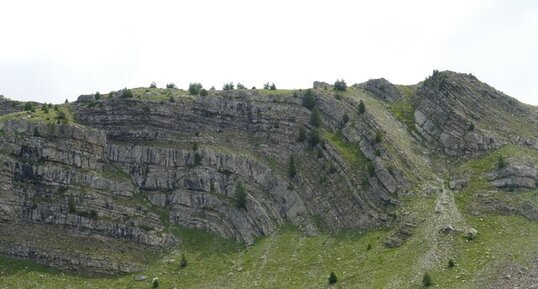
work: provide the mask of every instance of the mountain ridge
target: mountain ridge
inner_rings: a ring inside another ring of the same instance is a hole
[[[538,206],[532,197],[506,197],[506,191],[525,192],[535,190],[538,179],[534,155],[538,145],[538,110],[507,96],[468,74],[435,71],[426,81],[410,86],[395,85],[383,79],[372,80],[337,91],[329,84],[317,82],[309,90],[247,90],[209,91],[208,96],[193,95],[178,89],[139,88],[114,92],[107,95],[84,95],[75,102],[56,106],[33,103],[30,109],[21,103],[0,99],[0,122],[1,150],[0,227],[11,234],[0,238],[0,253],[30,259],[64,270],[84,272],[88,274],[115,274],[139,272],[157,255],[181,247],[184,237],[173,228],[180,227],[201,229],[254,246],[259,238],[272,238],[287,222],[297,226],[303,235],[316,236],[346,231],[367,232],[389,229],[390,233],[379,241],[388,248],[398,248],[417,239],[425,239],[431,248],[416,264],[422,271],[437,267],[455,242],[453,238],[436,235],[429,231],[449,230],[468,237],[475,229],[464,220],[475,214],[515,214],[534,222]],[[420,206],[432,196],[436,196],[435,217],[430,220]],[[27,242],[28,232],[43,232],[40,242]],[[127,249],[106,261],[103,256],[126,244]],[[506,158],[504,167],[491,166],[495,155]],[[312,96],[316,108],[304,107],[303,101]],[[472,163],[481,158],[488,158],[487,167]],[[90,240],[85,250],[75,249],[84,240]],[[144,259],[130,258],[135,252],[143,252]],[[321,123],[312,120],[318,112]],[[292,158],[296,173],[290,173]]]

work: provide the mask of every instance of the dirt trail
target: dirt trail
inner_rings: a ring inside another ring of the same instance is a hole
[[[438,266],[445,266],[451,256],[452,249],[452,239],[461,236],[455,232],[464,232],[468,227],[464,218],[455,203],[453,191],[447,189],[443,180],[439,180],[435,187],[438,187],[436,204],[430,217],[422,224],[420,234],[423,236],[424,240],[428,240],[429,249],[423,254],[419,261],[417,268],[417,278],[422,278],[422,274]]]

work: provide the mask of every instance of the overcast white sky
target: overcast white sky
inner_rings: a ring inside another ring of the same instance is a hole
[[[325,1],[282,0],[260,1],[253,0],[141,1],[47,1],[1,0],[0,8],[0,93],[12,99],[59,103],[66,99],[75,100],[80,95],[99,91],[103,93],[127,87],[148,86],[151,81],[156,81],[159,87],[171,82],[186,89],[189,82],[200,82],[206,87],[215,86],[220,89],[223,83],[231,81],[259,87],[268,81],[275,82],[278,88],[308,88],[315,79],[330,82],[343,77],[349,85],[373,78],[385,77],[393,83],[412,84],[421,81],[435,69],[469,72],[498,89],[527,103],[538,105],[538,1],[481,1],[477,0],[425,1],[352,1],[337,0]]]

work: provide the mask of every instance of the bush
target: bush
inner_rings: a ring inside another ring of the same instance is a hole
[[[498,158],[497,164],[497,168],[500,169],[505,168],[507,164],[503,156],[501,154]]]
[[[45,113],[49,113],[49,106],[45,103],[41,108],[41,110]]]
[[[369,176],[372,177],[376,176],[375,175],[375,168],[372,162],[370,162],[372,161],[368,162],[368,168],[367,166]]]
[[[311,130],[308,136],[308,141],[311,146],[314,147],[321,142],[321,136],[319,130],[316,128],[315,128]]]
[[[380,143],[382,141],[383,135],[382,133],[378,131],[379,132],[376,132],[375,138],[375,142],[378,143]]]
[[[151,82],[151,83],[149,87],[150,88],[157,88],[157,86],[155,82]]]
[[[241,83],[237,83],[237,89],[245,89],[245,86],[242,84]]]
[[[320,115],[320,112],[318,108],[316,107],[315,106],[311,113],[310,124],[314,127],[320,127],[322,123]]]
[[[70,197],[68,201],[68,212],[71,214],[76,214],[76,205],[72,197]]]
[[[98,91],[94,94],[95,100],[99,100],[101,97],[101,95]]]
[[[275,84],[273,82],[270,87],[270,90],[276,90],[277,89]]]
[[[239,208],[246,208],[246,190],[244,186],[241,181],[239,181],[236,187],[235,204],[236,207]]]
[[[234,84],[235,83],[232,82],[224,84],[223,89],[224,90],[233,90],[234,88]]]
[[[469,126],[468,130],[470,131],[474,131],[475,127],[474,123],[471,123]]]
[[[366,111],[364,102],[361,100],[360,99],[359,106],[359,112],[360,114],[364,114],[365,112]]]
[[[202,157],[203,158],[201,154],[197,152],[194,155],[194,164],[196,165],[200,165],[202,161]]]
[[[346,91],[347,87],[346,83],[343,79],[341,80],[336,80],[334,84],[334,89],[337,91]]]
[[[28,102],[24,104],[24,111],[33,111],[34,109],[32,104]]]
[[[448,264],[448,268],[451,268],[455,266],[455,264],[453,260],[451,259],[449,259]]]
[[[368,244],[366,250],[368,251],[372,249],[372,245],[370,244]]]
[[[208,96],[208,90],[204,89],[201,89],[200,94],[200,96]]]
[[[181,257],[179,264],[180,269],[181,268],[185,268],[187,266],[187,262],[186,258],[184,254],[182,254]]]
[[[89,218],[93,220],[97,220],[98,216],[97,212],[94,210],[90,210],[89,214]]]
[[[432,285],[433,284],[432,281],[431,276],[426,272],[423,277],[422,282],[424,287],[428,287]]]
[[[264,88],[262,89],[269,90],[270,88],[270,83],[268,82],[266,83],[264,83]]]
[[[200,95],[203,88],[202,84],[200,83],[190,83],[189,86],[188,90],[190,95]]]
[[[171,89],[175,89],[178,87],[173,83],[168,83],[167,85],[166,83],[166,88]]]
[[[121,97],[124,98],[132,98],[133,96],[132,91],[130,89],[124,88],[126,89],[123,89]]]
[[[56,120],[58,124],[63,123],[67,123],[68,120],[67,115],[63,110],[62,111],[58,111],[56,118]]]
[[[294,177],[296,174],[296,170],[295,163],[293,155],[291,155],[289,159],[289,163],[288,170],[289,177]]]
[[[159,288],[159,281],[157,277],[155,277],[154,279],[153,277],[152,284],[152,288],[154,289]]]
[[[345,124],[349,122],[349,117],[346,112],[345,114],[344,112],[343,118],[342,116],[342,120],[343,124]]]
[[[337,282],[337,278],[334,272],[331,272],[328,278],[328,283],[331,285],[336,283]]]
[[[315,97],[314,92],[310,89],[308,89],[303,96],[302,103],[303,106],[310,110],[312,110],[314,107],[316,103],[315,101]]]
[[[175,98],[172,96],[169,97],[169,102],[174,103],[175,102]]]
[[[306,131],[304,127],[302,125],[299,129],[299,134],[297,140],[298,142],[302,142],[306,140],[307,138]]]

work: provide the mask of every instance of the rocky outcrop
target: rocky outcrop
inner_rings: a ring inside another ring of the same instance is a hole
[[[69,232],[87,232],[109,238],[122,239],[152,247],[166,247],[176,243],[176,238],[165,232],[159,216],[146,206],[136,204],[137,188],[117,170],[107,162],[104,152],[106,144],[106,135],[97,130],[77,125],[59,125],[40,123],[33,123],[21,120],[0,122],[0,128],[3,132],[0,141],[0,158],[2,162],[0,169],[0,227],[8,223],[22,231],[35,224],[46,225],[52,231],[68,229]],[[11,247],[0,241],[0,247],[11,248],[8,254],[25,257],[30,253],[44,259],[51,254],[44,252],[57,252],[61,247],[51,251],[47,246]],[[97,263],[103,266],[98,270],[90,265],[92,272],[103,271],[120,272],[124,270],[113,264],[102,261]],[[72,270],[83,270],[84,263],[72,264]],[[96,256],[104,260],[104,256]]]
[[[538,171],[535,167],[523,164],[510,164],[505,167],[494,172],[488,175],[491,181],[493,186],[501,188],[516,189],[535,189],[538,179]]]
[[[192,98],[179,97],[174,103],[151,103],[147,101],[116,99],[106,102],[98,110],[80,101],[75,107],[78,122],[85,125],[98,128],[105,131],[110,142],[106,148],[107,159],[132,178],[138,188],[147,195],[152,204],[170,212],[169,221],[184,226],[202,228],[227,237],[236,237],[250,244],[255,237],[270,234],[284,221],[288,220],[296,224],[309,234],[314,234],[317,230],[312,221],[312,216],[322,216],[324,222],[334,224],[330,229],[349,228],[358,229],[376,227],[386,222],[386,215],[378,208],[383,208],[390,198],[383,187],[372,187],[368,191],[359,193],[357,186],[360,177],[350,173],[345,169],[332,176],[325,187],[319,188],[319,175],[310,173],[312,168],[337,161],[338,155],[331,152],[328,146],[324,159],[313,158],[303,153],[305,144],[296,142],[299,127],[309,122],[310,112],[300,105],[301,99],[258,94],[254,91],[241,90],[220,92],[216,95]],[[319,95],[317,101],[328,124],[337,126],[343,114],[334,102],[334,97]],[[290,154],[294,154],[299,165],[308,164],[298,176],[290,180],[285,169]],[[238,182],[244,184],[247,192],[246,208],[238,208],[234,204]],[[257,145],[256,142],[271,143],[271,146]],[[268,161],[275,163],[269,167]],[[334,205],[335,199],[340,205]]]
[[[371,93],[377,97],[385,101],[391,102],[397,100],[401,98],[401,94],[397,87],[384,78],[378,79],[371,79],[364,83],[358,84],[356,86],[364,89]]]
[[[497,148],[509,142],[505,133],[495,132],[504,126],[500,124],[499,111],[506,111],[509,106],[505,102],[510,102],[510,98],[481,82],[471,75],[454,73],[454,72],[445,71],[435,73],[418,87],[414,115],[416,128],[426,140],[441,147],[447,155],[464,155],[475,154]],[[508,110],[505,114],[512,113],[511,110],[517,110],[517,106]]]
[[[22,111],[23,107],[21,103],[16,101],[11,100],[2,96],[0,98],[0,116],[16,112]]]

